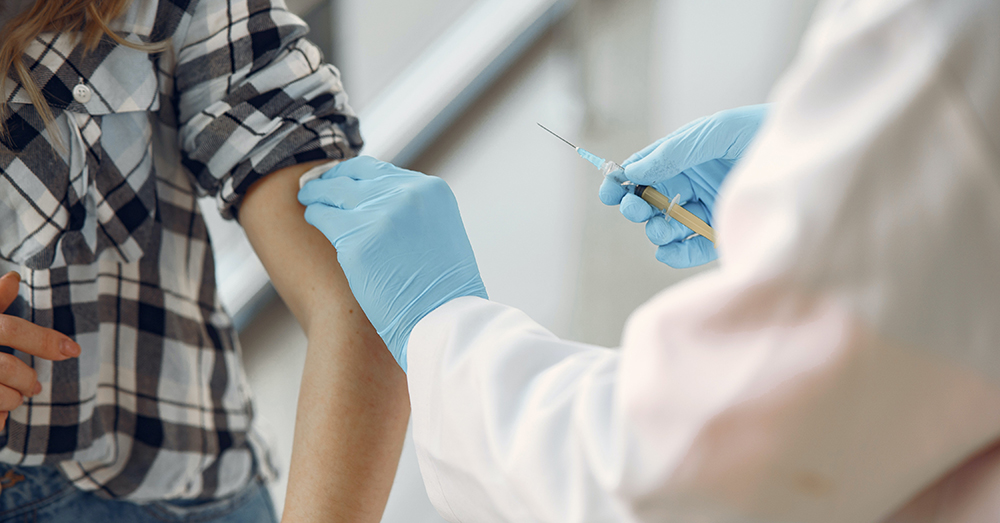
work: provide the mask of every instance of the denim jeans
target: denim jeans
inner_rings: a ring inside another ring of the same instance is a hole
[[[264,483],[257,479],[240,492],[221,500],[199,501],[188,500],[162,501],[140,504],[124,501],[107,500],[74,487],[53,466],[15,467],[0,464],[0,478],[4,487],[0,493],[0,523],[46,523],[51,522],[100,523],[132,522],[139,523],[195,521],[201,523],[277,523],[277,518],[269,495]]]

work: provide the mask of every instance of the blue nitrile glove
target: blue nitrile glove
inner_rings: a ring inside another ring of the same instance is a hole
[[[623,216],[634,222],[646,222],[646,235],[657,246],[656,259],[674,268],[687,268],[707,263],[717,258],[714,245],[704,237],[698,236],[686,241],[694,232],[675,220],[667,220],[662,212],[628,191],[619,184],[626,180],[639,184],[651,186],[671,199],[680,193],[680,204],[712,226],[712,213],[719,187],[752,141],[763,122],[769,109],[769,105],[755,105],[724,111],[694,121],[636,153],[623,163],[624,170],[607,176],[600,189],[600,198],[606,205],[619,205]]]
[[[488,299],[454,196],[446,182],[438,178],[407,170],[363,156],[339,164],[303,187],[298,196],[300,202],[307,207],[305,214],[306,221],[321,231],[333,244],[351,289],[363,310],[403,370],[407,368],[406,351],[410,332],[420,319],[452,299],[465,296],[476,296]]]

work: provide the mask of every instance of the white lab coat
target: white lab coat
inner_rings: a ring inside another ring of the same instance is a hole
[[[686,522],[1000,522],[1000,2],[993,0],[832,1],[821,8],[794,65],[772,94],[777,106],[753,148],[723,188],[716,211],[720,267],[662,292],[631,315],[619,351],[559,340],[516,309],[469,296],[452,301],[421,320],[409,338],[408,362],[414,436],[428,493],[441,514],[455,522],[681,521]]]

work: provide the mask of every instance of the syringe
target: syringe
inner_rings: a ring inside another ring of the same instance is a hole
[[[676,220],[698,234],[715,243],[715,237],[713,228],[679,204],[680,194],[676,195],[672,200],[650,186],[638,185],[627,181],[621,184],[653,206],[663,211],[665,215]],[[575,149],[580,156],[597,167],[605,176],[623,169],[620,165],[613,161],[603,159],[586,150],[576,146],[539,123],[540,127]]]

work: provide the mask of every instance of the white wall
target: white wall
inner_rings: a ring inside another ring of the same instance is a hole
[[[476,0],[334,0],[333,18],[334,44],[334,62],[342,71],[344,84],[351,98],[351,103],[355,110],[361,110],[440,34],[462,15]]]
[[[793,58],[799,41],[818,0],[658,0],[653,16],[655,29],[652,41],[651,78],[654,96],[651,102],[652,116],[650,131],[654,136],[664,135],[691,120],[723,109],[764,102],[772,86]]]

